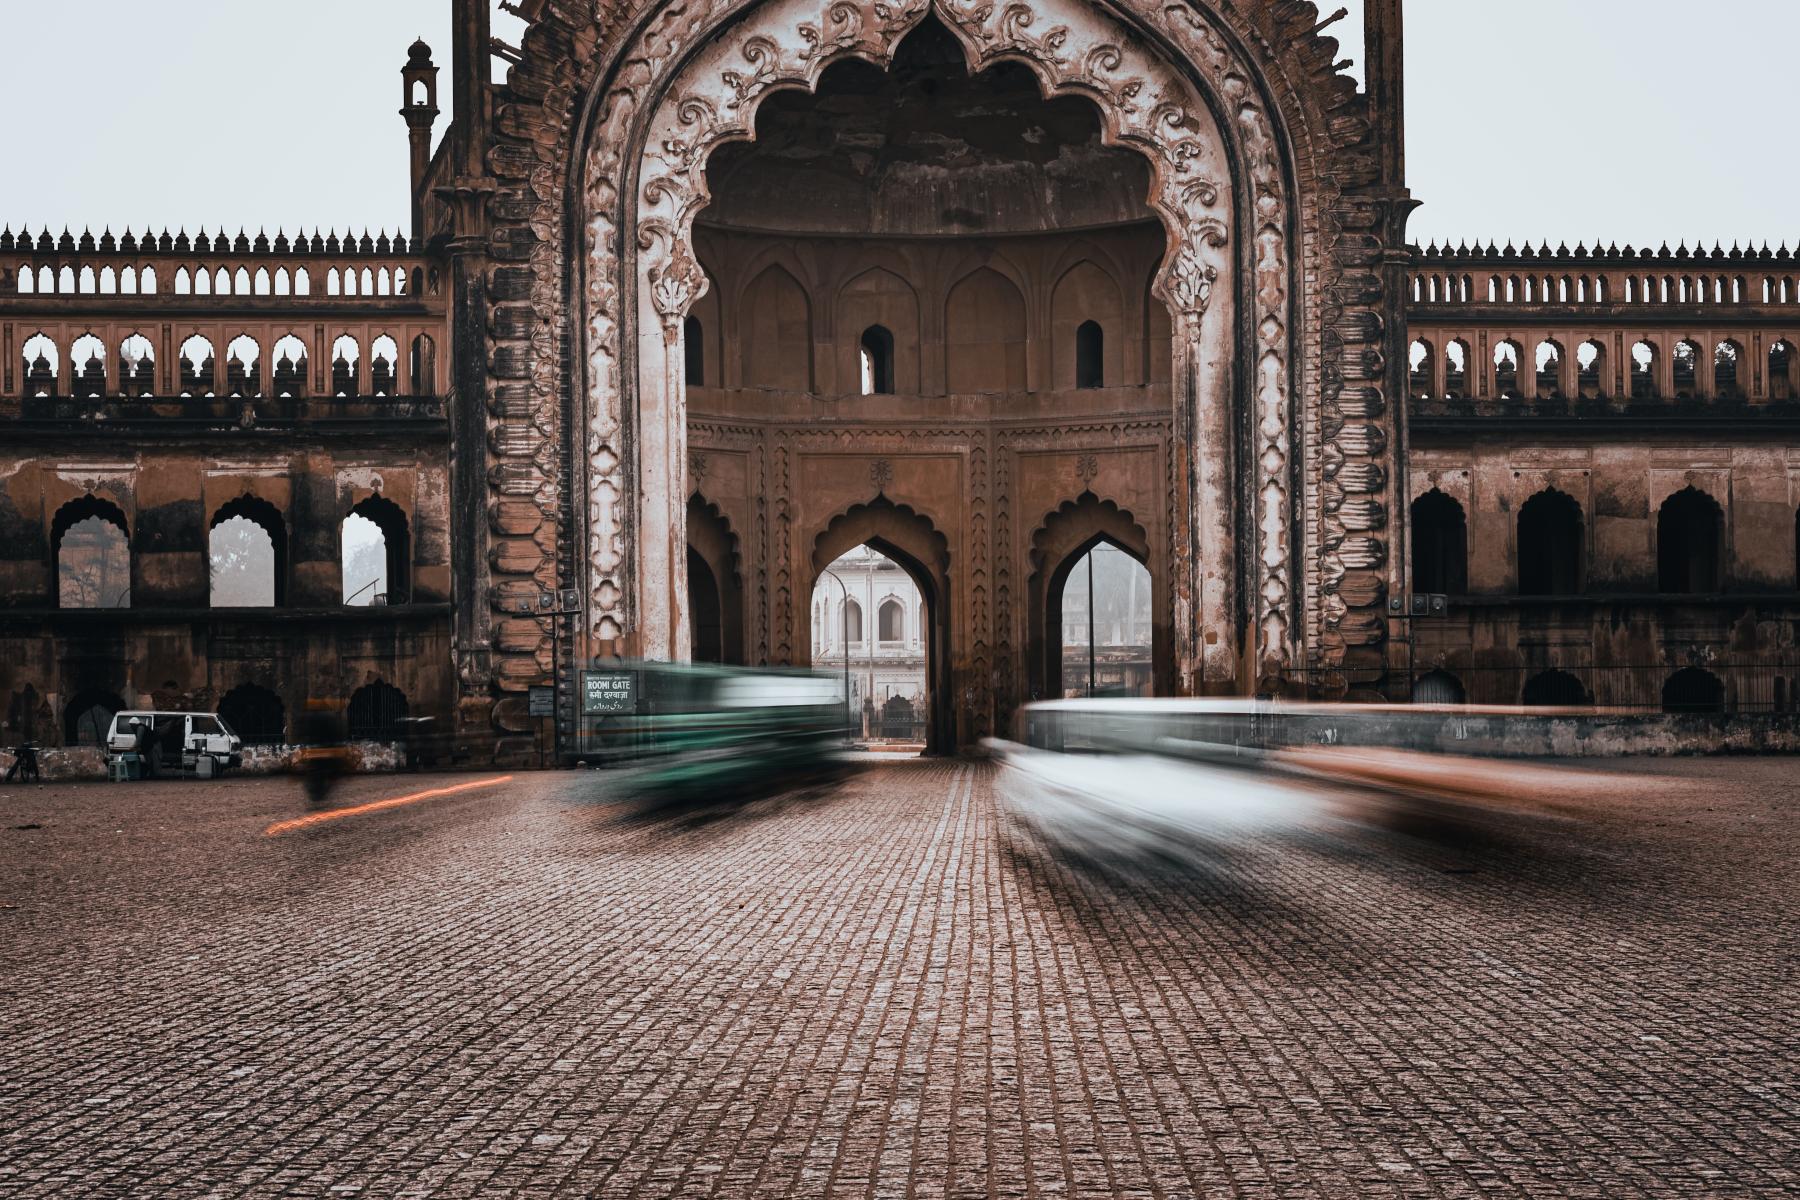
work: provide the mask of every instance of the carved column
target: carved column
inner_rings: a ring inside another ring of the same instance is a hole
[[[640,295],[638,341],[639,384],[636,423],[638,456],[636,534],[632,548],[640,600],[637,629],[638,652],[646,659],[683,662],[692,656],[687,612],[686,500],[689,490],[687,478],[686,407],[683,391],[685,314],[708,286],[704,272],[683,242],[665,263],[646,265]]]

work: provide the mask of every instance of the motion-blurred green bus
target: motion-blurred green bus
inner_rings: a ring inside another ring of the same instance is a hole
[[[629,798],[649,806],[746,798],[825,776],[843,767],[847,742],[846,709],[837,677],[803,670],[752,669],[706,665],[637,662],[585,671],[582,682],[583,713],[576,751],[588,763],[625,771],[617,782]]]

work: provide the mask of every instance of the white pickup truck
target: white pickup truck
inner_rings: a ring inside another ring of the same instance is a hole
[[[109,757],[137,754],[141,761],[141,772],[144,777],[179,773],[208,778],[242,765],[242,741],[216,713],[128,710],[115,714],[105,741]]]

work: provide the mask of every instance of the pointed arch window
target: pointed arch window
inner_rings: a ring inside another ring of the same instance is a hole
[[[683,331],[685,378],[688,387],[705,386],[704,365],[704,332],[702,324],[697,316],[690,315],[684,319]]]
[[[882,325],[873,325],[864,331],[860,340],[861,395],[880,395],[893,394],[895,390],[894,373],[895,346],[892,333]]]
[[[131,555],[125,514],[115,505],[90,495],[64,505],[53,519],[52,542],[55,563],[58,606],[65,609],[126,608],[131,606]]]
[[[884,643],[898,642],[904,639],[904,607],[896,600],[889,599],[882,604],[878,611],[878,636],[880,641]]]
[[[340,524],[340,544],[343,602],[347,606],[396,605],[408,603],[410,554],[408,523],[405,513],[397,504],[377,494],[370,496],[353,507]]]
[[[213,516],[209,534],[209,555],[210,603],[212,607],[278,607],[284,605],[287,545],[285,520],[279,510],[267,500],[246,495],[220,508]]]
[[[1104,372],[1105,338],[1103,327],[1097,321],[1089,320],[1081,324],[1076,331],[1076,387],[1082,389],[1093,389],[1105,386]]]
[[[1412,589],[1419,593],[1464,594],[1467,590],[1467,522],[1464,510],[1457,500],[1434,488],[1414,501],[1411,507]]]

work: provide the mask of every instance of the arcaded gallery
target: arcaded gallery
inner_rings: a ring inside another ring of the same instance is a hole
[[[1332,23],[1311,4],[749,0],[692,5],[531,0],[503,82],[491,82],[488,5],[455,0],[454,105],[444,126],[432,48],[406,51],[399,79],[412,183],[410,228],[389,233],[21,230],[0,235],[0,740],[79,746],[123,707],[218,708],[254,742],[281,745],[309,705],[341,705],[354,736],[380,742],[424,715],[452,730],[473,762],[524,762],[538,753],[530,689],[555,688],[559,726],[572,722],[583,667],[630,658],[863,667],[867,725],[905,722],[937,754],[972,749],[1031,699],[1083,695],[1195,695],[1599,705],[1650,712],[1787,712],[1800,708],[1799,264],[1786,248],[1409,245],[1400,0],[1369,0],[1363,83],[1342,72]]]

